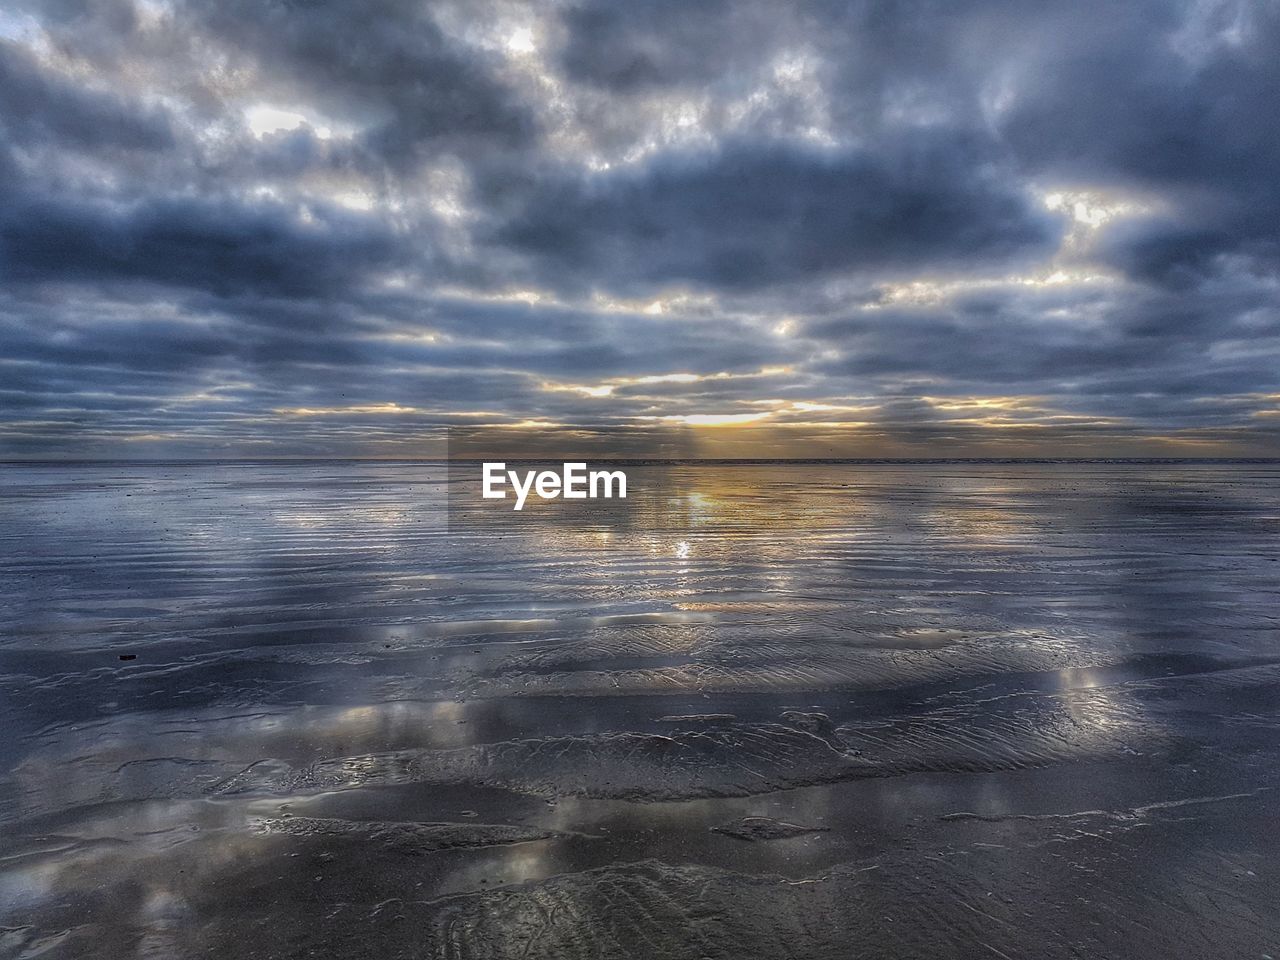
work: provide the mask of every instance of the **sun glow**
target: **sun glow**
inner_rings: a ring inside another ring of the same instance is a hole
[[[550,381],[543,381],[541,387],[544,391],[577,393],[582,396],[594,398],[605,398],[615,396],[616,391],[637,387],[665,384],[689,384],[744,379],[782,376],[791,373],[793,368],[789,366],[770,366],[754,371],[738,373],[723,371],[706,374],[683,372],[612,378],[597,384],[581,384]]]
[[[256,137],[261,138],[270,134],[285,131],[290,131],[309,125],[319,139],[329,139],[332,135],[332,128],[322,124],[313,124],[305,114],[264,104],[250,106],[245,112],[245,117],[251,131]]]
[[[337,416],[353,414],[411,414],[424,412],[418,408],[410,406],[402,406],[394,402],[387,403],[315,408],[302,407],[286,408],[276,408],[273,412],[281,416],[302,417]]]
[[[771,412],[722,415],[718,414],[697,414],[664,416],[656,418],[666,422],[677,423],[693,426],[732,426],[753,423],[771,417]]]
[[[514,30],[508,35],[504,43],[506,50],[513,54],[529,54],[537,50],[533,31],[527,27],[522,27]]]

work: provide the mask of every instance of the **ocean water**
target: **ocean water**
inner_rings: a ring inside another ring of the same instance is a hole
[[[509,504],[478,500],[478,467],[429,463],[0,464],[0,957],[753,958],[1263,958],[1280,952],[1280,464],[999,463],[629,465],[627,501]]]

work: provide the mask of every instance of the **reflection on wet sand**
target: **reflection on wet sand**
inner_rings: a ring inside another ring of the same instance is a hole
[[[5,466],[0,498],[0,706],[9,735],[0,744],[0,957],[606,957],[846,957],[852,943],[869,956],[1206,957],[1280,955],[1280,896],[1273,825],[1280,812],[1280,656],[1274,650],[1280,571],[1280,468],[1256,465],[1015,464],[630,466],[628,502],[535,502],[521,515],[485,511],[454,466],[370,464]]]

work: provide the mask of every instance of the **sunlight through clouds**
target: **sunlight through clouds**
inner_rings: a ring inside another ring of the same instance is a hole
[[[643,454],[685,428],[727,427],[762,451],[959,452],[1008,448],[1156,454],[1195,441],[1222,453],[1266,453],[1280,443],[1271,404],[1230,399],[1274,394],[1280,344],[1278,138],[1257,93],[1274,86],[1275,23],[1236,4],[1087,6],[1073,11],[1069,44],[1058,16],[1036,8],[1007,13],[1010,33],[991,32],[983,3],[903,18],[814,3],[710,5],[581,3],[533,7],[499,0],[425,5],[187,4],[148,0],[83,6],[75,17],[26,0],[0,15],[0,245],[3,394],[0,443],[12,455],[195,453],[216,436],[222,449],[300,455],[361,449],[368,434],[406,448],[479,410],[504,423],[575,424]],[[982,406],[981,397],[1021,398],[1007,407]]]

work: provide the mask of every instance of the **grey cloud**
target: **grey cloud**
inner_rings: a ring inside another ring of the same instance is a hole
[[[516,93],[500,81],[482,57],[457,47],[431,18],[431,6],[407,0],[378,0],[357,4],[240,0],[188,0],[182,6],[192,20],[235,57],[244,58],[261,74],[268,93],[273,85],[281,94],[315,104],[326,114],[365,129],[365,143],[395,163],[407,163],[424,149],[457,148],[469,140],[491,141],[499,147],[518,147],[529,142],[535,131],[531,114]]]
[[[1231,390],[1231,383],[1252,383],[1263,389],[1278,382],[1273,359],[1264,352],[1214,356],[1213,345],[1235,336],[1246,342],[1275,342],[1280,323],[1260,319],[1256,309],[1272,301],[1264,290],[1248,294],[1233,291],[1189,301],[1177,293],[1109,288],[1088,295],[1003,288],[935,307],[888,308],[813,321],[804,331],[817,342],[840,345],[818,368],[832,377],[937,378],[949,386],[942,392],[1051,394],[1091,398],[1094,408],[1120,414],[1142,406],[1139,394],[1202,395]]]
[[[710,84],[759,66],[761,47],[772,47],[778,40],[789,11],[774,5],[772,10],[758,4],[713,0],[705,3],[643,2],[624,4],[589,2],[572,6],[564,17],[568,40],[560,54],[566,72],[572,79],[620,91],[680,84]]]
[[[1056,219],[1038,208],[1002,174],[990,148],[980,137],[950,130],[930,130],[886,141],[872,151],[832,152],[735,143],[712,155],[662,157],[638,172],[586,175],[539,185],[520,213],[498,229],[495,240],[525,251],[533,259],[581,284],[601,281],[626,289],[675,282],[733,288],[762,286],[843,271],[883,270],[892,275],[905,271],[1017,262],[1051,250],[1060,226]]]
[[[769,424],[822,419],[785,401],[862,407],[883,450],[994,450],[1025,441],[964,424],[925,397],[1034,396],[1043,436],[1078,451],[1185,431],[1250,450],[1280,448],[1270,395],[1280,391],[1280,127],[1270,118],[1280,97],[1280,10],[1260,2],[1055,4],[1006,0],[793,3],[576,0],[564,5],[176,0],[144,8],[131,0],[17,0],[45,31],[36,43],[0,39],[0,449],[7,454],[249,450],[355,452],[436,432],[467,411],[552,419],[693,448],[682,428],[633,418],[770,411]],[[1070,218],[1046,210],[1039,197],[1048,189],[1096,190],[1144,205],[1099,228],[1081,247],[1060,247]],[[299,114],[297,128],[253,134],[244,111],[256,103]],[[1110,275],[1109,282],[1033,286],[1017,280],[1058,271]],[[909,307],[892,291],[915,280],[945,292]],[[533,49],[504,50],[502,31],[529,24]],[[732,377],[628,385],[628,379],[681,372]],[[300,406],[325,412],[287,418],[276,411]],[[814,449],[842,442],[836,427]],[[169,438],[131,446],[138,434]]]
[[[6,141],[27,143],[41,142],[77,149],[163,150],[173,147],[175,139],[168,117],[162,112],[101,89],[88,88],[42,71],[31,55],[14,45],[0,41],[0,128]]]
[[[112,204],[39,197],[12,201],[0,216],[0,273],[14,281],[60,280],[74,282],[131,279],[223,292],[247,289],[298,295],[313,295],[340,288],[371,267],[390,267],[397,259],[392,237],[381,225],[353,216],[331,215],[325,222],[300,223],[293,211],[277,206],[248,206],[232,201],[175,198],[144,201],[124,209]]]
[[[1280,163],[1280,127],[1272,119],[1280,99],[1280,66],[1274,53],[1280,43],[1280,12],[1272,3],[1226,3],[1184,5],[1133,3],[1110,7],[1105,19],[1076,18],[1073,30],[1050,36],[1040,33],[1018,69],[1011,106],[1000,120],[1001,131],[1031,170],[1041,174],[1112,185],[1155,195],[1171,208],[1167,213],[1119,228],[1107,246],[1107,258],[1139,280],[1187,288],[1221,271],[1223,255],[1243,255],[1273,273],[1280,269],[1280,189],[1274,173]]]

